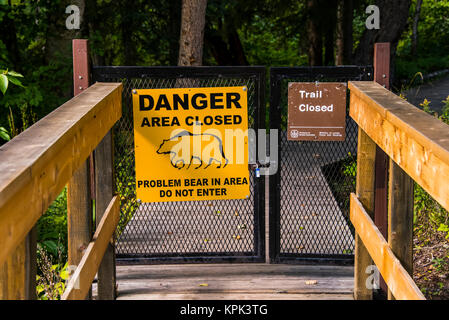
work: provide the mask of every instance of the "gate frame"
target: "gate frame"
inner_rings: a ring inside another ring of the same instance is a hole
[[[92,81],[107,82],[114,78],[132,78],[136,79],[155,78],[193,78],[197,79],[206,78],[215,78],[219,79],[234,78],[241,76],[255,79],[255,129],[266,129],[266,103],[265,99],[266,81],[266,66],[260,66],[145,66],[92,66]],[[255,263],[266,262],[265,213],[265,175],[256,178],[253,190],[254,194],[254,230],[253,234],[254,240],[254,250],[248,255],[238,253],[238,255],[226,255],[222,252],[187,254],[178,253],[170,254],[160,254],[156,256],[140,255],[117,255],[117,265],[142,264],[165,264],[188,263]]]
[[[300,78],[307,79],[311,82],[318,81],[322,79],[333,79],[336,81],[346,82],[352,80],[365,81],[369,81],[373,79],[373,66],[352,66],[317,66],[295,67],[270,67],[270,98],[269,113],[270,111],[269,124],[270,130],[275,129],[279,130],[278,139],[278,171],[269,178],[269,262],[273,264],[285,263],[290,264],[323,264],[352,265],[354,262],[354,255],[330,254],[321,254],[281,253],[280,243],[281,239],[280,229],[281,225],[280,221],[281,199],[281,168],[282,158],[281,141],[282,137],[281,120],[281,116],[282,112],[281,103],[282,92],[281,91],[282,81],[287,78]]]

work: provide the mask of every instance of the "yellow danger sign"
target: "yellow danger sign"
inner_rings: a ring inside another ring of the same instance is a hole
[[[247,87],[212,87],[210,88],[140,89],[133,90],[133,102],[137,198],[144,202],[235,199],[249,198],[248,138]]]

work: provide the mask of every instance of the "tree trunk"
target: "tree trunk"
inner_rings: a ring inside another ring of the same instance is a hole
[[[47,64],[56,62],[68,68],[72,69],[72,40],[79,38],[82,36],[83,29],[86,27],[84,22],[85,4],[85,0],[62,0],[55,11],[57,12],[61,12],[63,18],[62,20],[60,15],[48,14],[49,21],[47,22],[49,27],[46,36],[45,52],[44,56]],[[64,12],[68,5],[75,5],[79,8],[80,22],[80,29],[67,29],[66,24],[66,19],[70,16]],[[58,94],[68,99],[73,96],[72,85],[65,86],[60,86]],[[72,82],[72,75],[68,73],[59,78],[60,83],[71,84]]]
[[[85,27],[84,21],[85,5],[85,0],[63,0],[59,7],[61,12],[64,12],[63,19],[58,18],[60,17],[50,17],[52,20],[48,22],[49,26],[49,29],[47,33],[47,39],[45,49],[46,50],[45,54],[46,62],[49,63],[60,56],[70,57],[70,62],[72,59],[72,40],[81,37],[82,31]],[[80,29],[76,29],[68,30],[65,25],[66,19],[69,15],[65,13],[65,8],[70,5],[75,5],[79,8],[80,20]]]
[[[324,57],[324,66],[330,66],[335,64],[335,33],[337,17],[338,0],[326,0],[326,9],[322,11],[322,27],[324,35],[324,50],[325,48]],[[321,3],[319,7],[323,7],[323,3]]]
[[[380,10],[380,29],[365,30],[361,38],[358,46],[354,55],[354,63],[358,65],[368,65],[372,64],[374,51],[374,43],[381,42],[389,42],[391,46],[390,54],[391,58],[390,63],[390,83],[395,82],[395,62],[394,58],[396,54],[397,45],[399,40],[407,25],[411,0],[397,0],[393,1],[389,0],[377,0],[376,3]]]
[[[83,37],[87,39],[90,37],[90,34],[94,34],[96,30],[100,29],[99,23],[99,19],[97,17],[97,13],[98,9],[97,5],[97,1],[88,1],[86,4],[85,12],[84,16],[86,25],[86,31]],[[104,55],[100,55],[93,50],[89,51],[92,64],[95,66],[102,66],[106,65]]]
[[[134,2],[129,0],[123,0],[121,8],[121,27],[120,25],[122,41],[124,53],[124,59],[123,63],[128,66],[132,66],[136,65],[137,61],[137,53],[135,44],[132,39],[133,33],[133,11],[132,7]]]
[[[9,4],[9,10],[6,11],[1,21],[0,26],[1,30],[5,30],[2,33],[2,40],[7,50],[5,50],[9,53],[8,57],[12,65],[2,66],[2,67],[19,72],[25,71],[21,67],[21,60],[18,42],[17,35],[16,22],[10,18],[9,13],[13,10],[11,4]]]
[[[234,65],[248,65],[248,61],[247,61],[239,35],[234,25],[232,25],[230,30],[229,33],[229,38],[230,48],[232,48],[234,60]]]
[[[180,49],[179,45],[180,33],[181,20],[182,0],[172,0],[168,2],[169,10],[170,14],[169,15],[169,27],[168,25],[170,35],[174,35],[169,38],[169,53],[170,51],[169,57],[170,65],[175,65],[178,63],[179,49]]]
[[[210,51],[218,65],[225,66],[248,65],[248,63],[238,32],[233,24],[226,23],[225,26],[226,30],[220,29],[218,32],[209,28],[206,33],[205,38],[205,45]]]
[[[372,64],[374,49],[374,43],[379,42],[391,42],[391,56],[394,57],[396,52],[396,47],[401,36],[406,27],[409,14],[409,9],[411,4],[411,0],[397,0],[393,1],[389,0],[377,0],[376,3],[380,10],[380,29],[365,30],[360,40],[354,56],[354,63],[361,65],[365,65]]]
[[[326,31],[324,41],[324,46],[325,50],[324,57],[324,64],[325,66],[329,66],[334,65],[335,60],[334,53],[334,29],[329,26],[326,29]]]
[[[182,14],[179,50],[178,66],[197,66],[202,65],[203,45],[205,18],[207,4],[207,0],[182,0]]]
[[[309,43],[308,50],[309,66],[317,66],[322,65],[323,57],[323,53],[322,34],[320,26],[318,22],[319,20],[320,9],[318,5],[317,0],[308,0],[307,3],[308,17],[307,21],[308,43]]]
[[[352,64],[353,58],[353,47],[354,43],[353,36],[353,30],[354,8],[354,0],[346,0],[344,10],[344,51],[343,64]]]
[[[217,64],[221,66],[228,66],[233,64],[232,57],[229,52],[227,42],[219,34],[215,33],[210,33],[206,32],[206,35],[204,40],[207,48],[209,49]]]
[[[412,33],[412,39],[411,52],[412,56],[415,56],[417,51],[418,41],[418,26],[420,15],[422,3],[422,0],[417,0],[413,24]]]
[[[352,63],[353,45],[353,13],[354,5],[353,0],[339,0],[338,5],[337,13],[336,42],[336,65],[343,65]]]

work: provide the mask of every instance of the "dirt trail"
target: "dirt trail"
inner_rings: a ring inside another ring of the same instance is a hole
[[[431,101],[430,105],[431,109],[436,111],[441,114],[441,112],[443,105],[442,100],[446,99],[449,95],[449,76],[424,84],[415,88],[410,89],[404,93],[408,101],[418,107],[420,103],[422,103],[425,98]]]

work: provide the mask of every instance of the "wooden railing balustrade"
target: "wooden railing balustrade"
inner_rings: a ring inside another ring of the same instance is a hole
[[[355,282],[354,295],[356,299],[372,299],[372,289],[367,283],[368,267],[374,263],[388,286],[390,299],[425,299],[423,295],[412,279],[413,259],[413,186],[415,181],[446,209],[449,209],[449,126],[438,119],[427,114],[375,82],[349,82],[350,96],[350,115],[359,126],[358,140],[356,194],[351,194],[350,205],[350,218],[356,230],[355,249]],[[389,157],[388,204],[388,242],[374,223],[375,185],[375,168],[376,146],[380,147]]]
[[[90,154],[95,153],[96,181],[102,183],[102,188],[113,191],[112,164],[112,137],[111,128],[120,119],[122,110],[122,83],[96,83],[61,106],[0,148],[0,299],[35,299],[36,263],[36,242],[34,228],[38,220],[68,183],[68,206],[85,208],[85,214],[89,219],[83,219],[69,212],[68,225],[69,235],[69,257],[77,255],[81,257],[62,297],[64,299],[84,299],[89,293],[92,283],[117,226],[120,212],[118,196],[96,193],[96,211],[97,227],[95,233],[87,233],[90,237],[85,246],[75,247],[70,244],[76,242],[78,235],[85,235],[94,214],[76,195],[89,188],[71,177],[81,174]]]

